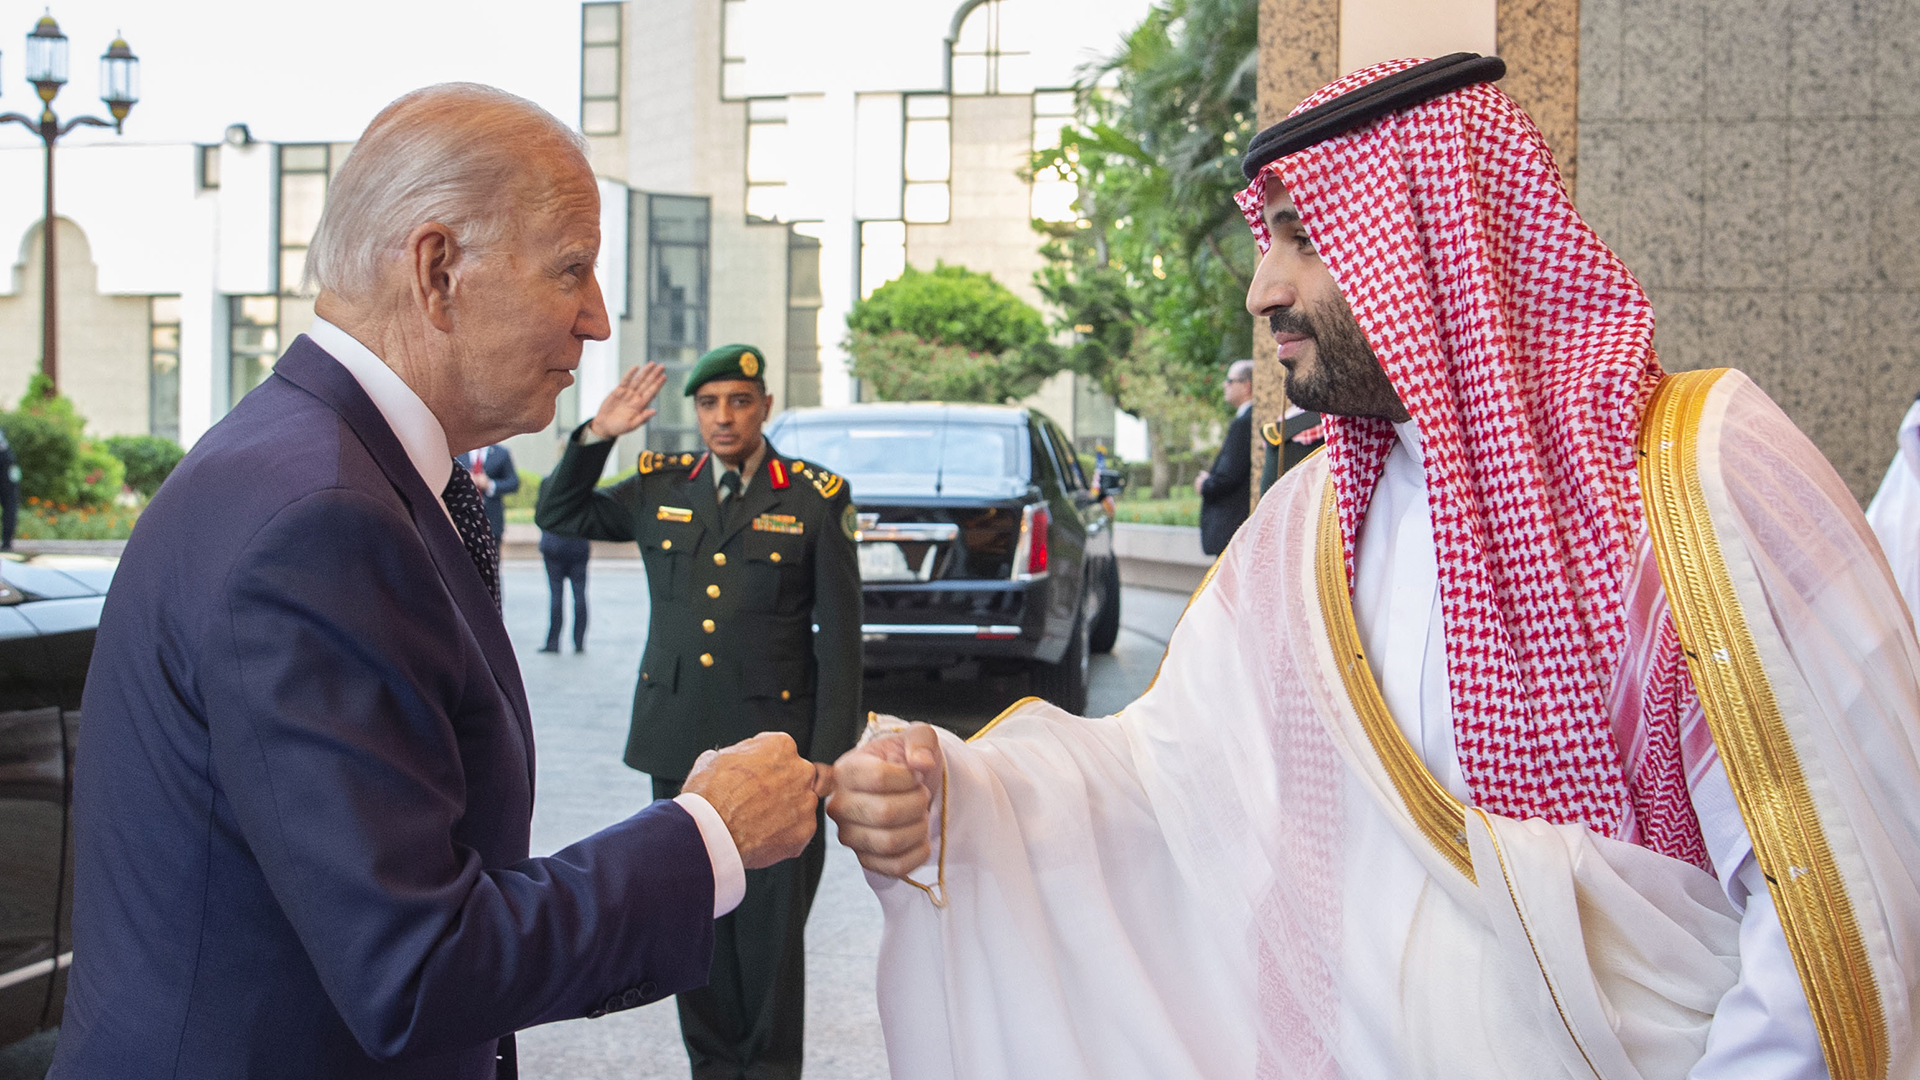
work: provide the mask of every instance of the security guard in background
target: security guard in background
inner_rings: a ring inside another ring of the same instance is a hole
[[[614,440],[647,421],[666,374],[657,363],[630,370],[587,424],[576,430],[540,497],[536,520],[541,530],[593,539],[639,542],[648,574],[652,613],[624,762],[651,775],[655,798],[673,798],[700,753],[766,731],[786,731],[812,761],[830,763],[854,744],[859,728],[862,675],[861,592],[854,538],[855,512],[844,480],[814,464],[780,454],[761,434],[774,399],[766,392],[761,352],[733,344],[710,351],[697,361],[684,387],[694,401],[705,454],[643,452],[636,475],[602,490],[594,488]],[[800,1076],[804,1011],[804,926],[824,863],[824,827],[799,858],[747,873],[745,898],[717,922],[711,980],[707,988],[678,995],[682,1031],[696,1080]]]

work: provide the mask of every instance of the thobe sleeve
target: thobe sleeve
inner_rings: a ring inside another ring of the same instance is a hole
[[[1820,1080],[1828,1075],[1819,1038],[1779,919],[1723,768],[1716,762],[1693,787],[1694,808],[1727,898],[1742,912],[1739,940],[1740,978],[1721,999],[1710,1028],[1706,1051],[1689,1075],[1690,1080]]]

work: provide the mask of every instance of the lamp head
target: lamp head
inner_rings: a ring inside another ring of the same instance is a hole
[[[34,85],[43,102],[50,103],[68,79],[68,39],[50,14],[43,15],[26,38],[26,76]]]
[[[101,97],[114,119],[117,131],[139,97],[139,61],[123,38],[117,37],[102,56],[100,73]]]

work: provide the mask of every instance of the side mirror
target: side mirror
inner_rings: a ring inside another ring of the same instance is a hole
[[[1125,489],[1127,485],[1127,476],[1125,472],[1114,469],[1101,469],[1096,472],[1095,481],[1096,490],[1100,495],[1118,497]]]

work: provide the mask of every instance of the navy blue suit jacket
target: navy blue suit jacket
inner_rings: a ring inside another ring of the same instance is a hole
[[[269,378],[201,439],[142,515],[106,601],[83,702],[74,794],[77,856],[72,968],[54,1078],[493,1078],[498,1040],[525,1026],[645,1003],[705,983],[711,956],[713,876],[697,826],[679,805],[662,801],[548,858],[528,858],[535,767],[528,704],[502,620],[455,530],[379,413],[349,373],[308,338],[297,339]]]

